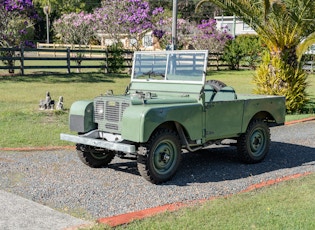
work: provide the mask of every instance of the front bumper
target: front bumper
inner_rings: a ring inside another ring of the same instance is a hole
[[[134,145],[129,144],[120,142],[116,142],[108,141],[100,139],[95,139],[99,137],[97,133],[93,133],[89,135],[76,136],[76,135],[65,134],[61,133],[60,135],[60,139],[66,141],[74,142],[74,143],[87,145],[97,147],[103,148],[109,150],[127,153],[133,154],[131,153],[136,153],[136,146]]]

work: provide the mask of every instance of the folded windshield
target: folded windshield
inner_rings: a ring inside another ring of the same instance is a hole
[[[208,52],[206,51],[174,51],[152,52],[135,52],[134,56],[134,60],[132,75],[132,81],[163,81],[167,82],[172,81],[181,81],[198,82],[203,83],[205,78],[206,68],[207,64]]]

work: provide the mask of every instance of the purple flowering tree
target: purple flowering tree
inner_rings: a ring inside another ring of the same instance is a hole
[[[55,36],[59,39],[61,43],[69,44],[73,44],[86,45],[95,37],[95,32],[98,28],[95,26],[96,20],[93,14],[81,12],[82,13],[75,13],[65,14],[61,16],[62,17],[55,21],[54,20],[53,27],[55,34]]]
[[[218,31],[216,28],[216,20],[214,19],[211,19],[207,20],[202,20],[201,25],[200,23],[197,27],[196,33],[192,41],[192,45],[193,45],[195,49],[209,50],[209,52],[218,53],[219,53],[223,52],[226,42],[232,39],[232,36],[230,35],[225,31]]]
[[[5,0],[0,2],[0,45],[3,47],[14,47],[23,44],[31,45],[27,40],[33,38],[34,30],[33,24],[38,18],[33,6],[31,0]]]
[[[95,38],[95,32],[97,28],[95,25],[95,17],[90,13],[86,13],[83,12],[79,13],[75,13],[65,14],[58,20],[54,21],[53,26],[55,33],[56,37],[60,40],[61,43],[69,44],[88,45],[93,38]],[[76,61],[79,67],[76,71],[80,72],[80,66],[82,62],[83,54],[78,52]]]
[[[152,27],[152,23],[150,19],[150,10],[149,3],[145,1],[139,0],[128,0],[126,3],[126,10],[125,12],[121,12],[121,20],[123,24],[127,27],[130,34],[138,34]]]
[[[121,12],[126,12],[126,1],[117,0],[114,0],[110,1],[103,1],[102,3],[102,7],[95,9],[93,13],[95,18],[96,23],[95,25],[98,32],[110,38],[113,42],[114,43],[118,43],[119,41],[120,35],[127,34],[128,29],[123,25],[122,19]]]
[[[28,41],[34,37],[34,29],[33,24],[38,18],[38,17],[35,11],[31,0],[5,0],[0,2],[0,46],[3,47],[7,47],[7,48],[20,46],[21,45],[32,46],[34,45]],[[1,54],[8,57],[14,57],[14,52],[7,51]],[[14,60],[8,60],[3,63],[9,66],[14,66]],[[15,71],[13,69],[9,69],[9,73],[13,73]]]
[[[171,17],[167,17],[167,18],[159,20],[154,24],[153,28],[153,32],[154,36],[158,39],[160,44],[162,48],[166,48],[171,44],[172,34],[172,19]],[[187,48],[191,42],[192,39],[195,31],[196,30],[196,26],[191,22],[187,20],[183,19],[178,19],[177,22],[177,49]]]
[[[149,2],[142,0],[128,0],[124,1],[118,0],[113,0],[111,1],[105,1],[102,3],[102,7],[95,10],[94,13],[99,31],[112,39],[114,43],[118,43],[121,37],[124,36],[128,38],[133,41],[131,45],[137,50],[142,45],[141,40],[143,33],[151,29],[152,29],[154,22],[163,11],[163,8],[159,7],[152,10],[150,8]]]

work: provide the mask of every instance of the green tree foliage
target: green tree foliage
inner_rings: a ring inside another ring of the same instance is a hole
[[[256,69],[257,65],[260,63],[262,54],[265,49],[266,51],[266,48],[259,37],[260,36],[248,34],[243,34],[245,35],[239,35],[236,39],[240,41],[239,43],[242,51],[244,55],[242,59],[243,63],[253,69]]]
[[[33,0],[33,4],[37,6],[37,12],[42,11],[43,7],[48,6],[52,9],[50,13],[55,17],[59,17],[63,14],[66,14],[74,12],[78,13],[82,11],[88,12],[92,12],[94,8],[98,7],[102,4],[101,3],[102,0],[91,0],[87,1],[81,0]]]
[[[24,1],[20,1],[9,0],[0,2],[0,47],[8,48],[22,46],[20,45],[32,46],[33,44],[29,42],[33,37],[34,33],[34,29],[33,24],[37,19],[37,15],[30,0]],[[11,51],[3,51],[0,55],[7,57],[8,59],[3,61],[4,64],[10,67],[13,67],[15,62],[13,58],[15,56],[15,52]],[[9,69],[9,73],[14,73],[14,68]]]
[[[224,61],[228,63],[230,69],[234,70],[238,70],[240,65],[240,62],[243,56],[244,55],[242,51],[238,40],[234,39],[229,41],[228,41],[224,49],[223,55],[222,58]]]
[[[300,112],[305,105],[308,101],[306,89],[308,85],[307,80],[307,76],[305,72],[300,69],[296,69],[279,58],[272,56],[269,52],[265,52],[262,63],[257,69],[257,73],[254,77],[254,81],[257,86],[257,88],[253,91],[258,94],[277,95],[284,95],[286,98],[287,113]]]
[[[257,65],[260,63],[262,54],[265,49],[266,49],[257,35],[246,34],[238,36],[234,39],[228,42],[224,49],[223,56],[223,60],[229,64],[230,68],[235,70],[239,69],[241,64],[248,66],[253,69],[256,69]]]
[[[123,50],[123,44],[120,42],[113,44],[112,45],[108,47],[109,54],[108,61],[108,67],[107,71],[110,73],[119,73],[122,71],[124,63]]]
[[[258,71],[255,80],[257,87],[256,93],[279,94],[286,95],[288,101],[294,100],[294,103],[287,103],[287,111],[298,111],[304,106],[308,99],[305,89],[307,85],[307,79],[302,69],[299,61],[301,56],[308,45],[315,42],[315,22],[314,18],[315,12],[315,1],[311,0],[220,0],[201,0],[197,6],[197,8],[206,2],[212,2],[228,12],[235,14],[256,31],[269,50],[270,59],[265,58],[262,64],[264,67],[272,65],[273,71]],[[259,89],[262,87],[261,81],[256,82],[259,79],[268,80],[273,72],[282,74],[275,75],[281,79],[273,82],[283,82],[284,88],[280,91],[275,91],[271,88],[277,88],[277,85],[270,85],[270,81],[264,84],[270,88],[268,91]]]
[[[54,20],[61,17],[64,14],[74,13],[72,12],[78,13],[83,11],[86,12],[92,12],[94,8],[101,6],[101,0],[90,0],[86,1],[80,0],[32,0],[34,6],[41,20],[35,25],[36,29],[35,34],[35,40],[46,40],[46,16],[44,12],[44,7],[49,7],[49,21],[51,25]],[[51,31],[51,27],[49,27],[50,33]]]

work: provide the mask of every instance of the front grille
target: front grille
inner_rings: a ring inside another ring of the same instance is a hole
[[[120,115],[120,103],[118,102],[108,101],[106,102],[105,115],[105,119],[108,121],[113,122],[117,122],[121,120]]]
[[[118,125],[117,124],[107,123],[105,126],[106,129],[117,130],[118,130]]]
[[[95,120],[103,120],[104,118],[104,102],[102,101],[96,101],[95,106],[95,111],[94,116]]]
[[[94,118],[96,123],[98,123],[98,127],[100,130],[112,132],[116,132],[116,133],[120,131],[120,123],[122,120],[123,114],[126,108],[128,108],[130,105],[129,101],[124,100],[124,99],[112,97],[100,97],[96,99],[95,104],[95,114]]]

